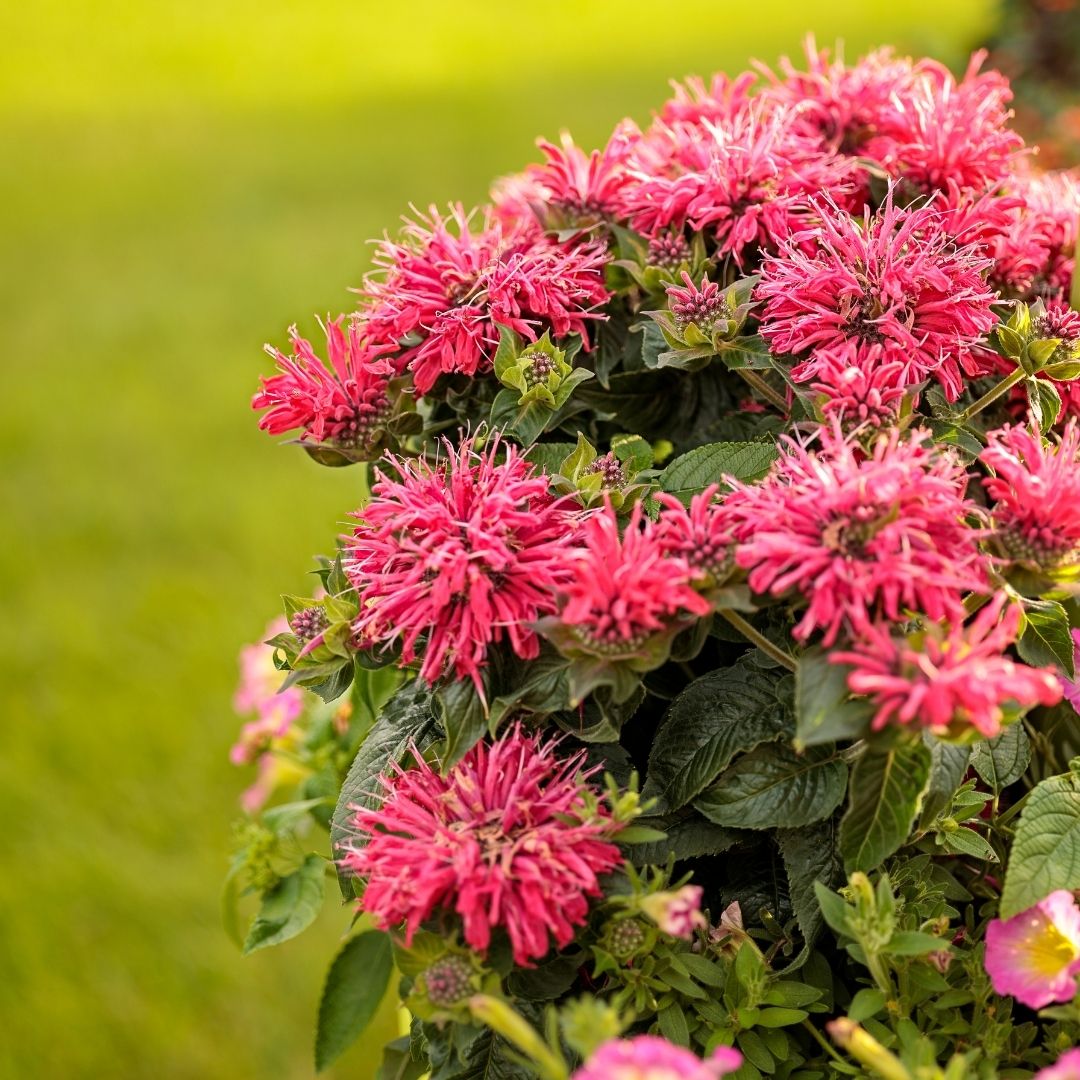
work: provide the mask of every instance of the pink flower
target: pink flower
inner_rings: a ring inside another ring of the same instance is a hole
[[[794,634],[803,641],[819,628],[830,646],[842,630],[858,636],[879,616],[899,622],[910,609],[936,620],[961,615],[964,593],[985,590],[987,559],[978,548],[982,533],[966,523],[975,506],[964,497],[968,475],[950,454],[935,451],[925,431],[916,431],[903,440],[895,428],[881,434],[866,453],[835,426],[821,428],[821,447],[814,452],[790,440],[768,478],[752,487],[735,482],[724,503],[738,547],[736,563],[749,570],[749,584],[757,593],[799,594],[809,605]]]
[[[1080,712],[1080,682],[1058,675],[1064,697],[1078,714]],[[1074,645],[1074,666],[1080,671],[1080,629],[1072,629],[1071,634]]]
[[[665,102],[659,111],[658,118],[664,124],[682,123],[692,125],[699,125],[703,122],[718,124],[729,122],[747,109],[751,100],[750,91],[757,77],[751,72],[745,72],[733,79],[723,73],[715,73],[707,86],[701,77],[689,77],[683,83],[675,82],[671,84],[674,91],[672,98]]]
[[[662,492],[655,495],[662,507],[656,526],[657,540],[664,554],[682,559],[695,577],[707,585],[722,583],[729,575],[734,566],[734,547],[729,524],[725,517],[722,502],[718,499],[719,486],[715,484],[694,495],[688,508],[674,495]]]
[[[849,160],[824,154],[817,139],[793,131],[791,112],[755,101],[718,124],[704,119],[700,125],[656,122],[630,156],[630,179],[621,192],[622,211],[635,228],[651,236],[670,227],[707,231],[715,238],[718,256],[731,255],[740,266],[760,248],[769,249],[808,224],[808,196],[828,189],[837,199],[852,198],[862,185],[857,167]]]
[[[891,192],[878,212],[858,220],[828,200],[814,202],[821,219],[814,231],[782,242],[779,253],[766,259],[755,298],[765,301],[760,330],[774,352],[803,358],[817,350],[839,348],[851,342],[882,346],[881,362],[901,362],[909,373],[906,381],[913,383],[933,374],[953,401],[963,389],[963,374],[980,372],[971,354],[996,321],[991,307],[995,296],[982,277],[990,262],[976,246],[958,247],[942,226],[940,213],[930,205],[907,210],[896,205]],[[805,378],[804,368],[796,366],[794,378]],[[810,250],[803,250],[808,238],[813,242]]]
[[[850,651],[831,654],[831,662],[853,665],[847,681],[851,692],[870,696],[877,707],[872,727],[877,731],[890,724],[919,726],[941,735],[972,728],[988,739],[1000,733],[1005,713],[1003,706],[1010,702],[1021,708],[1058,703],[1063,693],[1053,670],[1031,667],[1011,660],[1004,652],[1015,640],[1021,614],[1018,605],[1006,605],[1006,594],[1000,593],[966,626],[957,624],[946,630],[931,625],[924,634],[901,638],[894,637],[885,625],[867,627]]]
[[[691,324],[696,325],[706,336],[710,335],[717,322],[728,318],[724,295],[718,284],[703,276],[700,288],[695,284],[688,272],[682,271],[683,286],[667,285],[668,305],[674,317],[676,328],[682,333]]]
[[[404,924],[407,943],[422,923],[438,912],[455,912],[462,919],[465,942],[480,954],[489,948],[493,930],[502,927],[509,936],[516,965],[527,966],[547,953],[553,940],[562,949],[588,917],[589,898],[601,895],[599,878],[623,863],[619,850],[608,838],[619,829],[604,806],[592,801],[587,779],[591,772],[580,773],[584,752],[562,761],[555,754],[555,745],[515,728],[490,745],[480,743],[443,777],[416,753],[416,765],[382,780],[387,793],[381,807],[357,810],[352,822],[365,845],[345,848],[341,865],[366,880],[361,905],[384,930]]]
[[[568,133],[562,133],[560,145],[539,139],[538,144],[546,159],[544,164],[530,166],[527,175],[545,191],[547,202],[584,223],[612,217],[618,209],[620,192],[627,179],[625,164],[630,146],[641,135],[629,121],[619,125],[603,150],[594,150],[588,155],[575,145]]]
[[[979,73],[986,52],[975,53],[963,78],[958,82],[945,66],[926,60],[917,65],[917,77],[889,96],[887,107],[877,114],[878,133],[865,144],[865,155],[883,164],[887,170],[921,192],[945,191],[952,181],[958,188],[982,192],[1002,184],[1011,174],[1024,141],[1008,127],[1009,112],[1007,107],[1012,95],[1007,80],[997,72]]]
[[[237,765],[250,764],[268,747],[272,739],[283,737],[304,709],[304,691],[296,686],[279,691],[285,675],[274,666],[274,648],[261,642],[244,646],[240,653],[241,680],[233,699],[234,710],[240,715],[257,714],[257,718],[243,726],[239,739],[230,751],[230,760]],[[284,615],[267,625],[265,640],[291,629]]]
[[[1080,911],[1071,892],[1059,890],[1050,894],[1033,907],[1008,920],[994,919],[987,926],[984,964],[996,993],[1011,996],[1030,1008],[1040,1009],[1054,1002],[1070,1002],[1078,992],[1076,978],[1080,971]]]
[[[703,891],[701,886],[687,885],[677,890],[656,892],[644,898],[641,902],[642,909],[657,925],[661,931],[672,936],[684,939],[692,938],[696,930],[705,928],[709,924],[700,907]]]
[[[573,1074],[572,1080],[715,1080],[739,1068],[742,1063],[742,1054],[730,1047],[717,1047],[709,1060],[703,1062],[691,1051],[677,1046],[658,1036],[640,1035],[630,1039],[607,1041],[597,1050],[583,1067]]]
[[[356,516],[361,519],[348,546],[345,569],[360,598],[361,610],[355,625],[359,639],[386,644],[403,641],[402,661],[409,664],[422,651],[421,677],[431,683],[452,672],[456,678],[470,677],[478,686],[490,646],[504,640],[524,659],[537,656],[539,645],[531,623],[556,607],[555,592],[569,576],[567,548],[576,519],[565,502],[550,499],[547,478],[536,473],[515,447],[494,436],[483,451],[475,448],[475,439],[464,439],[458,448],[444,441],[445,459],[433,465],[421,459],[386,458],[401,479],[377,469],[373,498]]]
[[[1080,1049],[1074,1049],[1068,1051],[1061,1056],[1054,1065],[1042,1069],[1035,1076],[1034,1080],[1080,1080]]]
[[[459,372],[470,376],[489,369],[499,338],[497,326],[505,326],[533,342],[548,328],[558,338],[575,332],[585,338],[589,322],[601,317],[594,309],[608,300],[602,272],[609,255],[602,244],[561,245],[543,234],[536,222],[505,227],[488,212],[475,227],[472,216],[456,205],[445,219],[433,206],[428,217],[407,222],[400,244],[385,238],[376,254],[377,272],[368,278],[361,294],[366,301],[359,316],[364,337],[401,349],[395,363],[412,371],[418,392],[427,393],[441,374]]]
[[[655,634],[666,632],[691,617],[708,615],[712,606],[691,587],[692,572],[684,560],[670,557],[668,544],[661,538],[657,527],[642,514],[640,504],[636,504],[622,536],[615,512],[608,503],[602,510],[586,518],[581,528],[580,545],[569,553],[569,578],[561,589],[565,600],[557,621],[569,629],[586,652],[614,658],[640,653]]]
[[[821,396],[820,407],[826,420],[836,419],[845,431],[857,429],[874,429],[894,422],[909,384],[911,372],[901,360],[889,357],[889,350],[878,342],[850,341],[841,346],[817,350],[810,361],[799,367],[799,379],[810,382],[810,388]]]
[[[757,65],[773,84],[763,92],[771,99],[796,108],[798,125],[815,134],[830,150],[857,155],[868,139],[877,133],[880,120],[888,111],[892,95],[903,93],[914,77],[914,65],[910,59],[896,57],[890,49],[875,50],[849,67],[839,56],[830,59],[828,50],[818,50],[811,36],[805,43],[807,71],[799,71],[786,56],[779,61],[780,75],[775,74],[763,65]]]
[[[310,342],[300,336],[294,325],[289,332],[293,352],[290,357],[267,344],[266,351],[277,360],[279,374],[262,379],[263,388],[252,400],[252,409],[267,409],[258,426],[273,435],[300,429],[302,439],[320,443],[331,442],[341,447],[362,449],[367,446],[374,429],[388,417],[391,406],[387,394],[387,384],[393,368],[385,358],[386,350],[363,342],[355,323],[344,328],[340,319],[328,321],[325,327],[330,368],[326,367],[316,354]]]
[[[1046,445],[1041,436],[1025,425],[1008,425],[987,433],[988,445],[979,457],[995,474],[984,479],[983,483],[993,503],[991,513],[997,536],[1011,557],[1046,567],[1070,560],[1080,547],[1080,429],[1074,418],[1066,424],[1056,445]]]

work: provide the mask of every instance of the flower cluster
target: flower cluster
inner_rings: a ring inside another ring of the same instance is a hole
[[[262,897],[245,948],[260,948],[301,930],[326,875],[311,838],[326,828],[343,894],[372,924],[345,947],[368,956],[364,994],[395,965],[412,1032],[388,1051],[385,1075],[510,1074],[526,1061],[543,1080],[707,1080],[723,1075],[1076,1076],[1080,919],[1073,840],[1080,796],[1075,724],[1080,692],[1080,312],[1074,310],[1080,179],[1042,171],[1009,124],[1010,85],[977,54],[963,74],[883,48],[852,64],[809,43],[805,60],[679,83],[648,122],[622,121],[599,149],[541,139],[537,161],[494,185],[489,206],[416,212],[380,243],[354,312],[326,322],[327,360],[296,332],[254,402],[269,433],[293,432],[318,463],[368,463],[353,528],[319,564],[318,597],[284,597],[288,620],[245,663],[238,764],[260,763],[228,892]],[[345,952],[328,983],[323,1014],[332,1016],[353,991]]]
[[[555,744],[515,729],[488,747],[481,743],[443,777],[417,753],[415,765],[384,779],[386,799],[374,809],[357,807],[351,821],[358,839],[341,854],[342,866],[365,879],[362,906],[384,927],[405,926],[406,942],[438,911],[453,912],[461,921],[465,941],[477,952],[487,952],[496,927],[507,933],[516,963],[525,967],[546,955],[552,945],[566,946],[588,914],[590,897],[600,896],[599,877],[621,865],[621,854],[610,838],[619,828],[602,805],[585,800],[588,771],[582,774],[583,754],[560,759]]]

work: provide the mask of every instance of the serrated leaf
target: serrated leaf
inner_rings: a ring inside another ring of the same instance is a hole
[[[931,762],[931,753],[922,741],[900,743],[884,750],[869,746],[858,759],[852,772],[849,807],[841,822],[839,846],[847,872],[873,870],[901,847],[908,837],[918,815],[923,794],[928,786]]]
[[[931,753],[930,779],[924,797],[920,815],[921,824],[928,829],[938,815],[952,807],[954,795],[963,782],[971,754],[970,748],[946,742],[936,738],[928,732],[923,732],[923,739]]]
[[[298,869],[283,878],[265,894],[259,911],[252,923],[243,947],[245,955],[262,948],[278,945],[298,935],[314,921],[323,903],[326,862],[320,856],[312,854],[307,857]]]
[[[804,953],[813,945],[823,924],[823,917],[815,890],[818,884],[831,889],[843,880],[843,867],[837,847],[837,826],[834,818],[808,827],[780,830],[776,836],[787,876],[791,903],[806,947]]]
[[[1062,604],[1053,600],[1024,600],[1025,618],[1023,631],[1017,643],[1017,650],[1026,663],[1036,666],[1057,666],[1069,679],[1075,676],[1075,644],[1071,635],[1068,616]]]
[[[451,1056],[430,1071],[430,1080],[535,1080],[534,1073],[519,1063],[510,1044],[487,1029],[482,1029],[462,1051],[459,1056]]]
[[[441,767],[444,774],[458,762],[483,736],[488,728],[488,715],[484,702],[470,678],[446,684],[436,692],[434,698],[445,737],[440,757]]]
[[[1024,774],[1031,760],[1031,744],[1027,734],[1020,723],[1014,723],[1004,729],[1000,735],[993,739],[981,741],[974,746],[971,757],[971,765],[983,780],[996,794],[1017,780]]]
[[[315,1047],[316,1071],[321,1072],[344,1052],[366,1028],[375,1014],[386,991],[393,965],[390,938],[384,933],[371,929],[347,941],[333,961],[325,982],[319,1009]]]
[[[351,822],[354,806],[370,807],[376,804],[381,787],[380,778],[391,763],[401,761],[414,741],[421,750],[434,736],[436,724],[432,710],[431,694],[420,680],[413,680],[403,685],[386,704],[357,752],[341,790],[331,823],[331,847],[335,858],[339,855],[343,844],[355,838]],[[352,877],[338,862],[338,878],[343,897],[346,901],[353,898]]]
[[[658,731],[650,753],[645,794],[659,799],[658,812],[669,812],[687,804],[714,781],[737,754],[790,734],[792,727],[791,706],[786,691],[791,681],[778,680],[742,659],[732,667],[716,670],[694,681],[673,700]]]
[[[779,454],[774,443],[718,442],[702,446],[678,457],[659,476],[660,489],[675,495],[686,503],[694,495],[713,483],[722,484],[722,477],[728,475],[745,482],[751,482],[764,476]]]
[[[833,751],[825,748],[814,748],[800,755],[785,744],[761,746],[740,758],[722,774],[717,782],[694,800],[695,808],[706,817],[723,826],[755,829],[792,827],[806,825],[826,818],[841,804],[846,788],[848,767]]]
[[[428,1073],[427,1062],[415,1060],[412,1055],[411,1037],[403,1036],[385,1045],[383,1052],[383,1058],[374,1080],[419,1080]]]
[[[798,748],[862,737],[868,728],[874,711],[871,702],[866,697],[852,697],[847,684],[848,666],[829,663],[827,651],[816,645],[799,655],[795,691],[796,726],[795,743]]]
[[[558,474],[562,464],[575,450],[577,444],[566,442],[552,442],[550,443],[537,443],[530,447],[525,455],[526,460],[533,464],[537,470],[552,475]]]
[[[1001,918],[1009,918],[1031,907],[1053,891],[1080,889],[1080,779],[1072,773],[1045,779],[1032,790],[1022,811],[1009,857],[1000,908]]]
[[[672,856],[677,860],[720,854],[728,850],[747,834],[721,827],[694,813],[672,825],[663,824],[665,839],[653,843],[635,846],[629,857],[635,865],[664,864]],[[651,819],[638,819],[643,822]]]

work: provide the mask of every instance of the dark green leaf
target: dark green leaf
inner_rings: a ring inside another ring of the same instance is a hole
[[[656,819],[666,833],[665,839],[651,844],[636,845],[629,855],[635,865],[664,864],[672,855],[677,860],[720,854],[734,846],[745,835],[737,831],[721,827],[695,814],[690,815],[668,826],[662,819]],[[644,823],[653,819],[638,819]]]
[[[1068,616],[1063,606],[1055,600],[1025,600],[1025,620],[1023,632],[1016,645],[1020,655],[1027,663],[1036,666],[1052,665],[1058,667],[1068,678],[1073,678],[1075,671],[1074,664],[1075,644],[1071,636]]]
[[[445,685],[436,692],[435,699],[445,737],[440,759],[443,773],[451,768],[483,737],[488,727],[488,714],[483,701],[471,679],[462,679]]]
[[[356,840],[351,823],[354,806],[370,807],[376,804],[381,787],[380,778],[391,763],[402,761],[412,742],[422,749],[434,736],[436,724],[432,710],[431,694],[420,680],[412,680],[401,687],[387,703],[359,749],[342,787],[331,823],[331,846],[336,858],[346,840]],[[352,876],[339,865],[338,879],[344,899],[349,900],[353,898]]]
[[[419,1080],[428,1072],[427,1063],[413,1058],[411,1040],[409,1036],[404,1036],[387,1044],[384,1048],[382,1061],[374,1080]]]
[[[657,1024],[664,1037],[670,1042],[683,1047],[689,1047],[690,1043],[689,1029],[685,1015],[680,1005],[676,1001],[660,1011],[657,1015]]]
[[[839,847],[848,873],[858,870],[866,872],[876,868],[906,842],[918,813],[930,777],[931,753],[924,743],[904,741],[886,749],[868,747],[856,762],[849,787],[850,803],[841,823]]]
[[[925,731],[923,738],[931,753],[931,766],[929,783],[922,804],[920,817],[923,828],[929,828],[937,817],[951,807],[955,793],[963,782],[971,754],[970,748],[946,742]]]
[[[1075,890],[1080,888],[1080,779],[1072,773],[1048,778],[1036,786],[1029,796],[1022,812],[1008,863],[1000,908],[1001,918],[1010,918],[1034,905],[1055,890]]]
[[[869,725],[873,712],[873,707],[867,698],[852,697],[847,686],[848,666],[829,663],[827,651],[817,645],[800,654],[796,676],[796,727],[795,746],[804,747],[862,737]]]
[[[245,955],[262,948],[277,945],[298,935],[314,921],[323,903],[326,861],[319,856],[313,854],[308,856],[297,870],[283,878],[264,896],[260,909],[249,930],[243,949]]]
[[[1031,743],[1021,724],[1017,722],[1007,727],[994,739],[981,741],[974,746],[971,757],[972,766],[985,783],[996,793],[1018,780],[1025,772],[1031,759]]]
[[[344,1052],[366,1028],[375,1014],[387,988],[392,968],[391,944],[387,934],[371,930],[350,939],[338,953],[328,973],[320,1003],[315,1048],[316,1070],[321,1072]]]
[[[741,757],[721,775],[717,782],[694,800],[695,808],[709,819],[723,826],[757,829],[806,825],[827,818],[843,800],[847,777],[847,765],[827,748],[813,748],[800,755],[784,744],[761,746]]]
[[[661,474],[659,479],[662,490],[674,494],[684,502],[689,502],[691,497],[713,483],[722,483],[722,477],[727,474],[746,483],[764,477],[778,454],[774,443],[746,443],[718,442],[701,446],[675,459]]]
[[[791,733],[790,680],[780,680],[742,660],[732,667],[713,671],[690,684],[670,705],[650,751],[645,794],[659,798],[658,812],[667,812],[682,807],[712,783],[740,752],[748,751],[763,742],[776,740]]]
[[[788,880],[790,899],[807,949],[813,945],[822,926],[823,918],[815,890],[817,883],[832,889],[843,880],[843,867],[837,847],[837,826],[834,818],[807,827],[782,830],[777,833],[777,839]]]
[[[526,459],[535,465],[537,469],[551,475],[559,474],[561,463],[575,451],[576,444],[568,442],[535,443],[525,455]]]

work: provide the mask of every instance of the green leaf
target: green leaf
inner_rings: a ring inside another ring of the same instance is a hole
[[[1051,665],[1058,667],[1069,679],[1075,676],[1074,658],[1075,654],[1075,644],[1071,636],[1068,616],[1062,604],[1053,600],[1025,600],[1025,621],[1023,631],[1017,643],[1018,652],[1024,661],[1035,666]]]
[[[453,767],[483,736],[488,728],[488,715],[484,703],[471,679],[462,679],[447,684],[436,691],[435,698],[445,736],[443,748],[439,756],[443,773]]]
[[[779,680],[742,659],[732,667],[716,670],[692,682],[671,702],[651,749],[644,795],[659,799],[658,812],[666,812],[683,807],[712,783],[740,752],[751,750],[763,742],[774,741],[792,732],[791,706],[787,694],[791,680]]]
[[[636,846],[631,854],[634,865],[664,864],[672,856],[677,860],[720,854],[730,849],[745,835],[741,832],[723,828],[695,814],[692,814],[669,826],[661,819],[656,819],[664,828],[665,838],[650,844]],[[641,818],[642,823],[653,819]]]
[[[1029,908],[1054,891],[1080,889],[1080,778],[1072,773],[1048,778],[1036,786],[1028,797],[1020,818],[1008,863],[1000,908],[1001,918],[1009,918]]]
[[[524,456],[531,463],[535,465],[538,470],[551,475],[558,474],[563,461],[573,453],[576,447],[574,443],[565,442],[535,443]]]
[[[691,497],[713,483],[722,483],[722,477],[728,475],[745,482],[757,480],[766,474],[778,455],[775,444],[748,442],[718,442],[702,446],[678,457],[661,473],[659,480],[662,490],[673,494],[685,502],[689,502]]]
[[[720,825],[755,829],[803,826],[828,817],[843,801],[848,773],[846,764],[830,749],[814,748],[801,755],[784,744],[761,746],[740,758],[720,776],[719,781],[694,800],[695,807],[706,817]]]
[[[920,931],[900,931],[893,934],[883,951],[893,955],[906,956],[915,956],[948,949],[948,943],[943,939]]]
[[[971,754],[970,748],[946,742],[936,738],[928,732],[923,732],[923,739],[931,753],[930,779],[923,800],[920,816],[920,822],[924,828],[929,828],[937,817],[952,806],[954,794],[963,782]]]
[[[818,884],[831,888],[840,883],[843,876],[842,864],[837,847],[837,826],[834,818],[811,826],[779,831],[776,836],[787,876],[791,903],[808,953],[822,927],[823,917],[815,890]]]
[[[851,921],[853,910],[844,900],[841,896],[821,883],[817,881],[814,885],[814,891],[824,920],[833,931],[839,935],[854,936]]]
[[[874,708],[866,697],[852,697],[847,686],[848,666],[829,663],[828,652],[819,646],[814,646],[799,656],[796,674],[796,724],[795,745],[800,748],[843,740],[861,738],[868,728]]]
[[[366,1028],[375,1014],[387,988],[393,966],[390,938],[382,932],[370,930],[350,939],[337,954],[327,975],[319,1008],[315,1048],[316,1069],[319,1073],[340,1056]]]
[[[690,1036],[686,1017],[681,1007],[677,1002],[673,1002],[657,1014],[657,1024],[664,1037],[673,1044],[684,1047],[690,1047]]]
[[[723,987],[727,979],[727,971],[718,964],[702,955],[691,953],[681,953],[678,957],[679,962],[684,966],[695,980],[704,985],[714,987]]]
[[[974,746],[971,757],[972,766],[985,783],[996,793],[1018,780],[1025,772],[1030,762],[1032,754],[1030,740],[1021,723],[1014,723],[1007,727],[996,738],[981,741]]]
[[[481,1029],[462,1051],[459,1056],[451,1056],[430,1071],[430,1080],[535,1080],[535,1073],[520,1064],[510,1044],[487,1029]],[[430,1047],[431,1039],[429,1034],[428,1041]]]
[[[1053,382],[1042,379],[1027,379],[1026,386],[1031,410],[1040,429],[1044,433],[1050,430],[1060,414],[1062,406],[1062,400],[1058,391]],[[1040,351],[1039,346],[1050,346],[1050,355],[1057,346],[1048,341],[1045,342],[1032,342],[1029,346],[1029,355]]]
[[[610,443],[611,450],[619,461],[628,467],[627,471],[632,475],[652,467],[654,456],[652,445],[638,435],[621,434],[613,437]]]
[[[381,787],[380,778],[391,763],[401,762],[412,742],[422,749],[435,736],[436,724],[432,710],[431,694],[421,681],[415,679],[402,686],[386,704],[358,751],[342,787],[331,823],[331,848],[336,858],[344,842],[356,839],[351,824],[354,806],[370,807],[376,805]],[[339,865],[338,878],[343,898],[348,901],[353,898],[352,876]]]
[[[881,990],[874,988],[865,988],[858,991],[853,997],[847,1012],[848,1017],[855,1022],[860,1023],[878,1014],[884,1009],[886,1002],[886,995]]]
[[[277,945],[298,935],[314,921],[323,903],[326,861],[318,855],[313,854],[308,856],[297,870],[283,878],[264,895],[261,907],[250,928],[243,949],[244,956],[262,948]]]
[[[943,845],[950,853],[965,855],[975,858],[985,862],[995,863],[999,861],[996,852],[986,839],[972,829],[965,827],[961,827],[949,832],[943,833]]]
[[[410,1036],[403,1036],[384,1046],[382,1061],[376,1074],[375,1080],[419,1080],[428,1073],[427,1063],[413,1059],[411,1040]]]
[[[839,844],[846,871],[870,871],[899,849],[907,839],[918,814],[922,798],[929,782],[931,754],[925,743],[904,741],[886,749],[868,747],[856,762],[849,787],[851,795],[848,809],[841,822]]]

